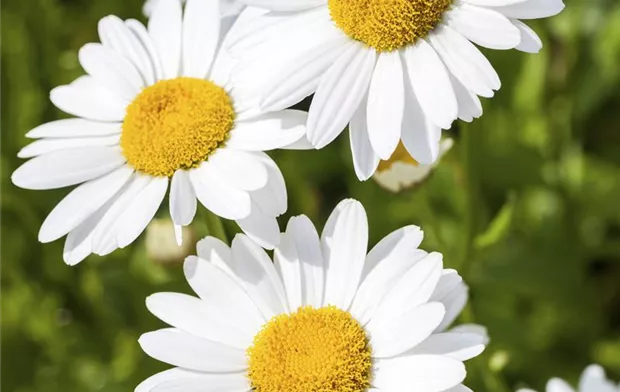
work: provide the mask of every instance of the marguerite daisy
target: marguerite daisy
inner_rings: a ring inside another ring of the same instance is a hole
[[[78,117],[55,121],[37,127],[27,135],[32,138],[41,138],[23,149],[18,156],[31,159],[16,170],[11,177],[15,185],[29,189],[51,189],[81,184],[59,203],[42,225],[39,235],[40,242],[51,242],[67,234],[63,259],[69,264],[76,264],[92,253],[103,255],[130,244],[140,235],[159,208],[170,184],[170,212],[178,233],[193,220],[197,206],[196,199],[214,214],[226,219],[235,220],[246,233],[263,246],[272,248],[280,239],[276,217],[287,210],[287,196],[283,178],[277,166],[263,151],[285,147],[304,137],[307,114],[293,110],[264,114],[235,94],[234,85],[228,82],[231,63],[227,57],[218,53],[221,43],[219,1],[187,0],[184,13],[179,0],[159,0],[146,28],[136,20],[123,21],[115,16],[104,17],[99,24],[100,43],[86,44],[79,52],[80,62],[88,74],[68,85],[55,88],[51,93],[51,101],[61,110]]]
[[[233,78],[249,81],[247,94],[257,94],[264,110],[274,110],[288,107],[315,92],[309,112],[307,130],[310,141],[318,150],[333,141],[349,123],[351,144],[356,173],[362,181],[371,177],[381,159],[388,160],[401,140],[414,159],[423,164],[432,164],[439,157],[441,129],[448,129],[456,118],[469,122],[483,114],[479,96],[491,98],[500,87],[500,79],[490,63],[474,44],[493,49],[517,49],[527,52],[537,52],[542,46],[541,40],[521,19],[545,18],[559,13],[564,7],[562,0],[238,0],[248,5],[267,8],[272,11],[248,21],[231,32],[231,54],[242,60]]]
[[[546,392],[620,392],[620,384],[617,384],[607,379],[604,369],[598,365],[589,365],[584,371],[581,376],[577,390],[573,388],[564,380],[557,378],[553,378],[546,384]],[[517,392],[536,392],[530,389],[521,389]]]
[[[453,144],[453,139],[447,138],[440,143],[438,159],[432,164],[421,164],[411,157],[402,143],[400,143],[389,160],[380,162],[376,171],[372,178],[382,187],[391,192],[396,193],[413,187],[425,181],[439,162],[442,156],[452,148]]]
[[[174,293],[157,293],[147,299],[147,307],[156,316],[173,327],[143,334],[139,341],[146,354],[177,367],[152,376],[137,387],[136,392],[209,391],[240,391],[274,392],[412,390],[428,392],[437,391],[469,391],[461,383],[467,374],[463,362],[482,353],[486,343],[485,328],[471,325],[446,330],[467,302],[467,289],[457,271],[443,269],[441,253],[429,253],[417,248],[423,237],[419,228],[410,226],[397,230],[382,240],[367,254],[368,227],[365,210],[358,201],[346,200],[339,204],[329,218],[320,238],[308,217],[298,216],[290,220],[272,261],[264,250],[241,233],[234,239],[231,248],[211,236],[198,243],[198,257],[189,257],[184,264],[185,277],[198,297]]]

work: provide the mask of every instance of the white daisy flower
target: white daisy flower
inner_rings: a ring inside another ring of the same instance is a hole
[[[409,189],[421,183],[427,179],[435,167],[439,164],[440,160],[453,146],[453,139],[447,138],[440,143],[438,159],[432,164],[421,164],[412,158],[402,143],[400,143],[389,160],[380,162],[375,173],[374,172],[373,178],[380,186],[391,192],[396,193]]]
[[[431,164],[438,158],[441,129],[449,129],[456,118],[469,122],[483,114],[479,96],[491,98],[500,87],[500,79],[490,63],[474,44],[493,49],[516,49],[527,52],[538,52],[542,46],[541,39],[519,19],[545,18],[559,13],[565,6],[561,0],[238,0],[248,5],[266,8],[273,11],[247,21],[231,35],[231,55],[240,58],[241,64],[233,77],[249,81],[247,94],[258,94],[262,109],[273,110],[289,107],[315,92],[307,124],[308,138],[316,149],[323,148],[337,137],[348,124],[356,173],[361,180],[370,179],[381,159],[388,160],[401,140],[414,159],[423,164]],[[257,79],[256,74],[270,75]]]
[[[553,378],[546,384],[546,392],[620,392],[620,384],[617,384],[612,381],[607,379],[604,369],[598,365],[589,365],[584,371],[581,376],[578,387],[576,390],[569,385],[566,381],[558,378]],[[534,390],[528,389],[521,389],[517,392],[535,392]]]
[[[160,293],[150,296],[146,301],[149,311],[173,327],[143,334],[139,341],[144,351],[154,358],[177,367],[150,377],[136,388],[136,392],[209,391],[246,391],[271,392],[415,390],[420,391],[470,391],[461,384],[467,374],[463,362],[480,354],[484,349],[487,339],[484,327],[469,325],[447,329],[467,302],[467,288],[455,270],[443,269],[441,253],[426,253],[418,248],[423,236],[419,227],[410,226],[397,230],[382,240],[367,255],[368,227],[365,209],[356,200],[345,200],[339,204],[329,218],[321,237],[306,216],[295,217],[290,220],[272,261],[265,251],[241,233],[234,239],[230,248],[216,238],[208,237],[198,243],[198,256],[187,258],[184,269],[187,280],[198,297],[175,293]]]
[[[31,158],[12,174],[13,183],[25,189],[52,189],[81,184],[59,203],[42,225],[39,235],[40,242],[51,242],[67,234],[63,259],[69,264],[76,264],[92,253],[104,255],[130,244],[141,234],[164,200],[170,182],[169,208],[178,236],[194,217],[198,201],[219,217],[236,221],[251,238],[270,249],[279,241],[279,229],[275,218],[287,210],[287,195],[283,177],[276,165],[263,151],[289,146],[305,135],[306,113],[292,110],[266,114],[250,108],[248,102],[235,94],[235,85],[228,82],[231,60],[221,51],[220,16],[217,1],[187,0],[184,13],[179,0],[160,0],[148,23],[148,29],[136,20],[123,21],[115,16],[104,17],[99,24],[100,43],[87,43],[79,52],[80,63],[88,74],[68,85],[55,88],[50,95],[56,107],[77,117],[43,124],[26,135],[38,139],[20,151],[19,157]]]

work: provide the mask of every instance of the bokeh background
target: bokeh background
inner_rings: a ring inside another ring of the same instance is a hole
[[[484,101],[485,116],[471,124],[457,123],[448,133],[456,143],[427,182],[399,194],[388,193],[371,180],[362,184],[355,179],[346,134],[323,151],[274,153],[289,185],[289,215],[305,213],[321,228],[333,207],[344,197],[358,198],[368,209],[372,244],[391,231],[406,224],[419,224],[426,232],[423,248],[443,252],[446,266],[458,268],[471,287],[471,301],[460,319],[487,325],[492,341],[485,353],[469,363],[468,384],[478,391],[505,392],[527,385],[541,389],[548,378],[556,375],[575,382],[584,366],[597,361],[620,381],[620,3],[616,0],[567,0],[567,9],[559,17],[531,23],[546,44],[538,56],[515,52],[486,52],[502,78],[503,86],[494,99]],[[2,389],[8,392],[130,391],[145,377],[168,367],[142,354],[136,340],[140,334],[163,326],[145,310],[144,297],[158,291],[188,291],[180,267],[184,255],[193,252],[194,239],[185,250],[170,246],[171,225],[159,220],[133,246],[104,258],[93,256],[74,268],[62,263],[62,240],[43,245],[36,242],[38,229],[46,215],[68,190],[28,192],[12,186],[9,175],[21,164],[16,152],[29,142],[23,134],[40,123],[64,117],[48,101],[48,91],[81,75],[76,53],[82,44],[97,40],[97,20],[108,14],[142,19],[142,0],[3,0],[1,17],[2,53],[1,156],[1,251]],[[196,240],[209,232],[208,217],[197,217],[192,234]],[[229,237],[238,229],[227,223],[225,229]]]

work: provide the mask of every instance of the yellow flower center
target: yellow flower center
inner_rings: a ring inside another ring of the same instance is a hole
[[[331,306],[318,309],[310,307],[301,307],[296,313],[279,315],[265,324],[260,332],[255,336],[253,345],[247,350],[249,361],[248,377],[255,392],[359,392],[364,391],[370,386],[371,364],[371,352],[366,335],[360,324],[349,313]]]
[[[392,51],[408,44],[414,43],[416,39],[426,36],[441,20],[443,15],[451,5],[453,0],[328,0],[330,14],[336,25],[350,37],[364,43],[380,52]]]
[[[225,142],[234,123],[235,113],[231,99],[224,89],[207,80],[181,77],[174,79],[161,81],[144,89],[127,108],[126,115],[123,123],[120,144],[123,153],[129,164],[139,171],[155,176],[172,176],[176,170],[196,167]]]
[[[397,147],[395,151],[392,155],[389,160],[385,160],[380,161],[377,171],[381,172],[389,170],[395,162],[400,162],[415,166],[419,166],[419,164],[408,152],[404,146],[401,141]]]

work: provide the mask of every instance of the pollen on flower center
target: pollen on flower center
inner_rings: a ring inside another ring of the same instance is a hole
[[[253,344],[247,351],[249,362],[248,376],[253,388],[257,392],[359,392],[364,391],[370,386],[371,364],[371,352],[366,335],[362,327],[350,314],[335,307],[331,306],[318,309],[310,307],[300,307],[296,313],[279,315],[265,324],[260,332],[255,336]]]
[[[443,15],[451,5],[453,0],[328,0],[330,14],[336,25],[350,37],[366,44],[380,52],[386,52],[395,50],[427,35],[441,20]]]
[[[224,89],[207,80],[183,77],[169,80],[163,80],[144,89],[127,108],[126,115],[123,123],[120,144],[123,153],[129,164],[139,171],[155,176],[172,176],[176,170],[196,167],[225,142],[234,123],[235,113],[231,99]]]

